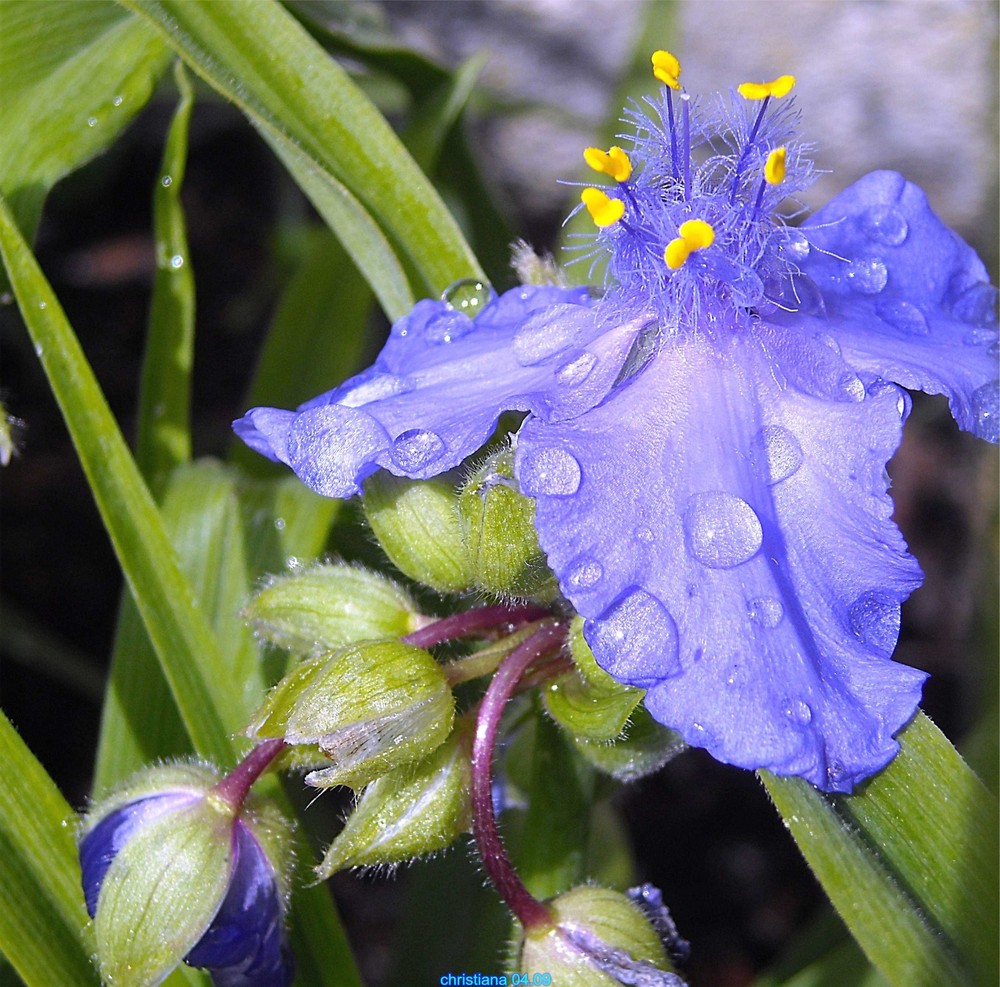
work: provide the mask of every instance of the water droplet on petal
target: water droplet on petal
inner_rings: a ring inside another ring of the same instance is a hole
[[[404,393],[412,388],[412,384],[404,378],[392,374],[378,373],[362,382],[338,399],[337,403],[344,407],[352,408],[361,407],[373,402],[382,400],[398,394]]]
[[[851,631],[858,639],[887,656],[894,650],[899,633],[900,615],[899,601],[885,591],[877,590],[869,590],[859,595],[849,608],[848,615]]]
[[[582,477],[580,464],[574,456],[560,447],[552,446],[532,450],[527,454],[519,471],[519,476],[523,492],[529,496],[547,495],[562,496],[570,496],[579,489]]]
[[[591,589],[599,583],[605,573],[600,563],[590,557],[584,557],[573,564],[567,576],[567,584],[571,590],[584,590]]]
[[[955,317],[969,324],[981,326],[994,324],[998,318],[996,312],[998,289],[986,282],[980,282],[966,289],[952,305],[952,312]]]
[[[839,784],[846,774],[846,770],[844,766],[840,761],[834,760],[827,767],[826,771],[829,787],[834,788]]]
[[[390,452],[394,460],[404,471],[413,472],[424,469],[435,462],[444,452],[446,448],[444,441],[435,432],[419,429],[412,429],[401,433],[394,441]]]
[[[795,723],[804,726],[810,723],[813,718],[813,711],[809,704],[800,699],[785,699],[783,703],[783,711],[786,716]]]
[[[677,626],[671,615],[658,599],[644,590],[636,588],[622,596],[598,620],[589,620],[585,627],[587,639],[604,668],[619,681],[636,684],[651,684],[679,671]]]
[[[750,560],[760,549],[763,536],[760,520],[750,505],[740,498],[727,493],[717,491],[697,494],[691,497],[684,515],[684,526],[688,550],[693,557],[710,568],[731,568]]]
[[[797,438],[786,428],[779,425],[766,425],[758,431],[751,443],[751,460],[759,477],[770,483],[776,483],[786,479],[795,473],[803,462],[803,453]]]
[[[880,300],[876,307],[876,314],[894,328],[909,335],[926,335],[929,331],[929,326],[926,318],[919,308],[909,302],[902,300]]]
[[[976,425],[976,435],[996,443],[1000,437],[1000,393],[1000,381],[994,381],[976,388],[972,396],[972,407]]]
[[[424,330],[426,335],[431,341],[439,343],[448,343],[467,334],[474,328],[474,324],[470,317],[458,311],[449,309],[428,320]]]
[[[794,272],[781,282],[772,298],[782,309],[807,315],[820,317],[826,314],[825,302],[821,290],[812,278],[804,274]]]
[[[784,617],[784,610],[780,601],[772,597],[759,597],[748,601],[747,612],[750,620],[759,625],[770,629],[776,627]]]
[[[791,261],[795,263],[800,263],[806,260],[810,252],[810,245],[808,240],[802,232],[793,228],[784,228],[784,242],[781,248],[784,255]]]
[[[888,280],[888,272],[885,263],[879,258],[859,258],[849,265],[846,275],[848,283],[852,289],[861,294],[870,295],[879,294],[885,287]]]
[[[533,366],[567,350],[576,343],[581,326],[578,306],[563,305],[544,310],[531,317],[519,327],[515,335],[513,345],[515,355],[521,366]]]
[[[970,346],[988,346],[997,340],[997,330],[993,328],[978,328],[971,330],[964,335],[962,339],[963,344]]]
[[[166,188],[172,186],[173,179],[171,175],[165,175],[161,177],[161,185]]]
[[[475,279],[463,279],[452,283],[442,294],[441,298],[452,310],[463,313],[471,318],[478,314],[492,299],[494,294],[492,288],[488,283]]]
[[[597,357],[589,351],[584,351],[563,365],[556,371],[556,378],[559,383],[568,387],[578,386],[588,378],[597,364]]]
[[[871,239],[888,246],[899,246],[906,240],[909,230],[906,218],[899,210],[892,206],[881,205],[870,208],[861,216],[861,224],[863,232]]]

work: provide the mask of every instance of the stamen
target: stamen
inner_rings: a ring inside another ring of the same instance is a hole
[[[737,90],[742,97],[752,100],[760,100],[770,97],[781,98],[787,95],[792,89],[797,81],[794,75],[783,75],[769,82],[761,83],[746,82],[738,86]]]
[[[656,50],[651,57],[654,77],[658,80],[672,89],[680,91],[682,87],[679,81],[681,67],[678,59],[670,52],[663,50]]]
[[[784,180],[786,172],[786,148],[782,146],[771,151],[764,166],[764,178],[767,183],[773,185],[779,184]]]
[[[700,219],[692,219],[681,224],[678,231],[680,235],[668,244],[664,252],[664,259],[668,269],[675,270],[683,266],[692,252],[710,247],[714,243],[715,235],[713,227],[705,221]]]
[[[763,169],[763,180],[759,187],[754,207],[754,214],[760,213],[764,193],[767,185],[778,185],[784,180],[786,173],[786,148],[782,146],[771,151],[768,156]]]
[[[691,186],[691,150],[690,127],[690,98],[687,93],[682,93],[683,124],[684,158],[684,189],[685,201],[690,201],[692,191]]]
[[[581,195],[581,199],[592,219],[599,228],[604,228],[612,225],[622,218],[625,209],[624,204],[621,200],[610,198],[606,193],[596,188],[590,187],[584,189]]]
[[[617,146],[612,146],[607,153],[595,146],[584,150],[584,158],[587,164],[596,172],[608,175],[620,183],[627,181],[632,173],[632,165],[627,153]]]

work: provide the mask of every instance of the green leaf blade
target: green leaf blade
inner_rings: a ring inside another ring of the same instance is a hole
[[[260,0],[252,4],[221,0],[212,4],[172,0],[123,0],[124,4],[147,19],[198,74],[225,97],[240,107],[271,142],[283,148],[283,156],[308,195],[315,194],[317,182],[334,189],[339,185],[357,201],[419,273],[419,292],[437,294],[457,278],[482,276],[479,266],[436,192],[377,110],[289,13],[272,0]],[[355,233],[361,224],[359,209],[350,209]],[[341,237],[348,251],[358,246],[350,237]],[[372,285],[380,295],[389,286],[381,281]],[[354,253],[355,262],[364,270],[369,264]],[[390,318],[404,314],[393,302]]]

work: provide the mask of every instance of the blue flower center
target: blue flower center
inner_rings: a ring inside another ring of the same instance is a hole
[[[766,83],[746,83],[704,108],[679,85],[680,65],[675,57],[661,50],[652,56],[654,74],[663,84],[660,94],[629,106],[625,119],[634,129],[631,150],[588,148],[583,156],[592,169],[614,180],[614,187],[584,189],[580,199],[598,228],[595,247],[585,257],[607,254],[610,286],[605,302],[634,312],[638,305],[657,317],[662,331],[672,333],[692,329],[739,329],[752,320],[757,307],[787,298],[798,273],[798,262],[810,251],[806,238],[777,216],[778,206],[812,182],[812,163],[793,131],[797,117],[792,100],[786,99],[796,80],[788,75]]]

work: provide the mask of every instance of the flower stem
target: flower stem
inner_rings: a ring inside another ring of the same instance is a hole
[[[477,608],[438,620],[414,631],[402,638],[403,642],[424,648],[486,630],[508,629],[520,624],[537,620],[550,615],[550,611],[537,605],[525,604],[514,606],[496,606]]]
[[[285,746],[285,741],[281,738],[266,740],[254,747],[242,761],[214,787],[215,794],[238,812],[253,785],[267,769]]]
[[[472,790],[473,832],[483,864],[491,881],[499,894],[526,931],[552,924],[552,916],[547,907],[530,894],[515,870],[499,835],[493,804],[492,781],[492,765],[497,733],[504,708],[524,673],[536,660],[560,646],[564,640],[565,630],[564,625],[554,622],[543,626],[518,646],[500,665],[481,702],[477,720],[472,753]]]

